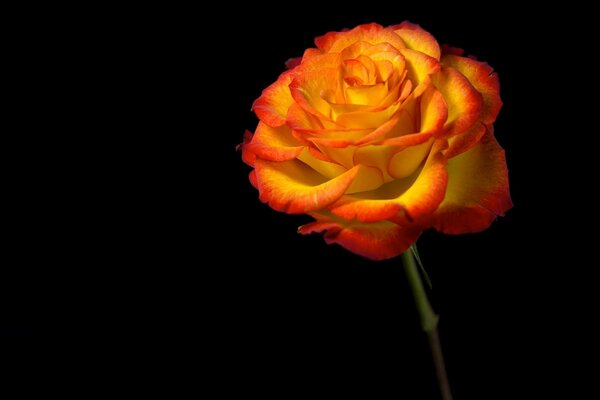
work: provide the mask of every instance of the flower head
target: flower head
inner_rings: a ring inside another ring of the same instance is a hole
[[[250,181],[259,191],[261,200],[280,212],[310,214],[316,221],[298,228],[301,233],[324,232],[327,243],[337,243],[353,252],[372,259],[386,259],[400,254],[416,241],[422,231],[432,227],[442,232],[456,234],[484,230],[497,217],[511,208],[505,157],[493,134],[493,124],[502,105],[497,75],[488,64],[463,56],[463,51],[453,48],[441,48],[433,36],[417,25],[405,22],[388,28],[375,24],[362,25],[344,32],[331,32],[315,39],[316,48],[307,49],[302,57],[288,61],[288,68],[255,102],[253,108],[260,121],[254,134],[247,132],[242,147],[243,160],[254,168],[250,174]]]

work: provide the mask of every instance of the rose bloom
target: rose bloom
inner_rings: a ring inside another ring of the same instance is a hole
[[[249,180],[259,191],[260,199],[276,210],[294,214],[306,213],[317,220],[299,228],[300,233],[324,232],[327,243],[336,243],[357,254],[376,260],[391,258],[403,252],[416,241],[423,230],[430,228],[449,234],[476,232],[487,228],[495,218],[511,208],[505,155],[493,135],[493,124],[502,105],[497,75],[488,64],[464,55],[461,49],[440,47],[434,37],[417,25],[405,22],[388,28],[375,24],[362,25],[344,32],[331,32],[315,40],[316,48],[307,49],[302,57],[288,61],[288,69],[255,100],[253,108],[260,121],[253,136],[247,131],[242,148],[242,159],[253,168]]]

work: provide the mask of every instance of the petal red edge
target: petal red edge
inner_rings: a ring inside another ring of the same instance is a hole
[[[322,210],[339,199],[352,184],[361,166],[356,166],[335,178],[327,180],[324,176],[322,182],[315,185],[313,184],[298,183],[298,179],[303,179],[307,174],[321,176],[317,172],[300,161],[295,160],[280,162],[268,161],[256,158],[255,162],[256,180],[259,191],[259,197],[261,201],[267,203],[273,209],[291,214],[299,214]],[[299,163],[294,165],[288,164],[288,169],[284,163]],[[306,171],[297,171],[305,167]],[[293,185],[297,186],[295,191]]]
[[[286,93],[286,89],[289,93],[289,86],[292,81],[293,76],[292,74],[293,70],[289,70],[280,75],[276,82],[264,89],[260,97],[252,104],[252,109],[261,121],[272,127],[278,127],[285,124],[287,116],[287,110],[293,102],[291,94]],[[277,110],[283,106],[284,110]],[[288,94],[288,99],[284,98]],[[284,96],[283,99],[277,97]]]
[[[490,65],[484,62],[477,61],[471,58],[455,56],[456,55],[445,55],[442,59],[442,64],[454,68],[466,77],[469,81],[483,96],[483,102],[482,121],[488,125],[494,122],[503,104],[500,97],[500,85],[498,75]]]
[[[318,233],[325,231],[324,240],[329,244],[335,243],[356,254],[375,261],[388,259],[398,256],[409,248],[418,238],[421,233],[421,229],[414,227],[406,227],[387,221],[369,224],[343,221],[337,218],[331,218],[318,214],[311,214],[317,221],[299,227],[298,232],[302,234]]]
[[[487,131],[476,147],[469,150],[472,154],[466,153],[448,162],[461,162],[460,157],[467,157],[480,156],[475,162],[471,161],[472,165],[464,173],[470,175],[464,179],[471,187],[457,189],[462,192],[463,197],[457,204],[456,200],[450,201],[444,201],[430,219],[429,225],[441,232],[449,234],[458,234],[478,232],[487,229],[498,216],[503,216],[513,205],[510,194],[508,175],[505,153],[494,137],[491,131]],[[448,191],[454,190],[453,186],[461,177],[451,173],[448,185]],[[482,172],[487,176],[479,178],[475,175]],[[485,181],[491,179],[492,184],[484,186]]]

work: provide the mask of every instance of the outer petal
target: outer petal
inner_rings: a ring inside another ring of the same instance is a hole
[[[243,141],[242,143],[236,146],[236,150],[241,150],[242,154],[242,158],[243,162],[252,167],[254,167],[255,163],[255,159],[256,157],[253,152],[247,150],[247,145],[252,141],[253,135],[250,131],[246,130],[244,134]]]
[[[288,108],[294,102],[289,87],[293,77],[291,71],[287,71],[280,76],[277,81],[265,89],[260,96],[254,103],[252,108],[260,120],[273,127],[277,127],[285,124]]]
[[[249,180],[253,187],[257,189],[258,188],[256,179],[256,175],[255,170],[252,170],[249,174]]]
[[[299,160],[293,160],[281,162],[274,162],[257,159],[255,161],[256,181],[260,195],[260,200],[269,204],[273,209],[293,214],[317,211],[325,208],[337,200],[351,187],[355,180],[360,183],[362,174],[369,174],[370,169],[362,166],[356,166],[333,179],[329,180]]]
[[[350,220],[356,219],[361,222],[375,222],[402,216],[405,221],[419,220],[433,213],[443,200],[447,182],[446,160],[442,153],[445,143],[437,140],[423,168],[411,177],[391,182],[374,191],[344,196],[329,208],[332,213],[345,219]]]
[[[389,29],[393,30],[398,36],[400,36],[408,48],[424,53],[438,60],[440,59],[440,55],[441,53],[439,44],[431,34],[423,29],[418,25],[406,21],[398,25],[392,26]]]
[[[463,74],[470,82],[483,96],[483,110],[482,119],[484,123],[489,124],[494,122],[502,106],[502,102],[499,95],[499,81],[498,76],[494,71],[487,63],[476,61],[470,58],[461,57],[452,55],[445,55],[442,60],[443,65],[451,67]]]
[[[453,68],[445,66],[442,70],[432,76],[432,80],[437,89],[442,93],[448,107],[448,118],[445,126],[450,136],[464,131],[468,129],[476,122],[480,119],[482,110],[483,103],[482,96],[471,84],[465,76]]]
[[[251,152],[254,157],[272,161],[284,161],[294,159],[303,151],[305,147],[300,145],[293,137],[291,131],[287,126],[283,126],[276,128],[271,127],[263,122],[259,122],[256,132],[251,141],[242,145],[243,158],[247,160]]]
[[[456,234],[480,231],[486,229],[497,216],[501,216],[512,207],[509,189],[507,169],[504,152],[495,139],[492,133],[488,131],[477,145],[468,151],[448,161],[448,171],[449,175],[447,192],[444,200],[434,215],[432,225],[438,230],[445,233]]]
[[[245,146],[244,145],[244,150],[254,154],[254,156],[265,160],[276,161],[283,161],[292,160],[299,156],[304,149],[305,148],[301,146],[295,147],[279,147],[281,148],[267,146],[260,144],[255,143],[251,143]]]
[[[416,241],[421,232],[418,228],[400,226],[394,223],[387,221],[366,224],[353,221],[348,221],[332,216],[320,214],[312,214],[318,221],[299,227],[298,232],[304,234],[326,231],[324,238],[328,244],[336,243],[354,253],[373,260],[382,260],[394,257],[402,253]]]

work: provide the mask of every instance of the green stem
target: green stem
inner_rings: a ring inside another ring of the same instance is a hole
[[[413,249],[408,248],[402,255],[402,259],[421,321],[422,329],[427,333],[438,382],[443,400],[452,400],[452,397],[446,371],[437,328],[438,321],[439,317],[433,310],[430,304],[415,261],[413,253]]]

